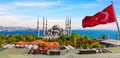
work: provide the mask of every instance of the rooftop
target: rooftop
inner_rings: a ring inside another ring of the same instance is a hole
[[[75,49],[67,51],[68,50],[64,50],[60,51],[64,54],[58,56],[44,55],[39,55],[41,54],[36,55],[28,54],[29,50],[27,49],[20,49],[12,48],[1,50],[0,48],[0,57],[5,58],[89,58],[87,57],[92,58],[99,58],[97,57],[102,58],[119,58],[120,56],[119,57],[120,53],[120,47],[116,47],[112,48],[104,48],[106,49],[112,52],[113,53],[104,53],[90,54],[86,54],[80,55],[82,54],[76,54],[78,53],[80,49]],[[64,51],[65,53],[66,54],[63,53]]]

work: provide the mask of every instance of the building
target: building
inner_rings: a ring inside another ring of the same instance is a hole
[[[54,25],[52,28],[47,31],[46,36],[50,38],[57,38],[62,35],[65,34],[64,29],[63,31],[63,27],[62,29],[59,25]]]

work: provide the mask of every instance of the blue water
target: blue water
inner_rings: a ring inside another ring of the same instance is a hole
[[[73,30],[71,31],[80,35],[89,36],[92,38],[101,38],[102,36],[102,34],[106,34],[106,37],[110,39],[111,38],[112,39],[116,39],[116,35],[117,31],[113,30]],[[10,34],[14,35],[18,35],[16,34],[20,35],[19,34],[25,35],[23,34],[31,34],[37,36],[37,31],[35,30],[32,30],[28,31],[14,31],[8,32],[6,31],[2,32],[4,31],[0,32],[1,35],[12,35]],[[40,35],[41,37],[43,33],[43,32],[41,30]]]
[[[106,34],[106,38],[109,39],[116,39],[116,37],[117,31],[115,30],[73,30],[73,32],[74,32],[81,35],[90,36],[92,38],[101,38],[102,36],[102,34]]]

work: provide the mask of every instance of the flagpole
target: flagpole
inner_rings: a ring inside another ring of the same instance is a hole
[[[114,9],[113,0],[111,2],[113,6],[113,11],[115,16],[117,29],[118,29],[118,33],[116,34],[118,34],[117,41],[119,38],[120,34],[120,30],[117,18],[116,19],[116,15]]]

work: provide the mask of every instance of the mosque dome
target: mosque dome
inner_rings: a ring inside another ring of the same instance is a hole
[[[59,36],[63,34],[64,32],[63,33],[63,28],[58,25],[54,25],[48,32],[48,35],[53,36]]]

